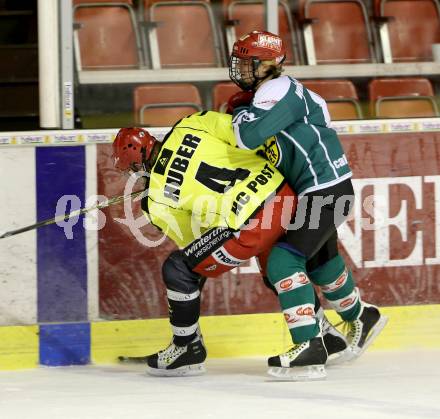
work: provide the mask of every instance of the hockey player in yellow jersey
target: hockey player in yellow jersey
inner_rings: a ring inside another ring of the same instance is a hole
[[[246,151],[231,147],[230,142],[234,141],[232,131],[225,121],[231,117],[212,112],[194,114],[184,119],[166,136],[157,161],[150,173],[149,190],[145,209],[153,223],[164,231],[177,244],[182,247],[187,246],[202,233],[213,227],[223,227],[239,230],[272,193],[283,184],[284,180],[281,174],[270,166],[267,161]]]
[[[142,202],[142,208],[152,224],[159,228],[181,248],[171,253],[164,263],[162,270],[163,278],[166,286],[173,340],[167,348],[147,357],[150,375],[197,375],[204,372],[204,362],[206,354],[198,323],[200,311],[200,284],[204,277],[215,277],[238,266],[250,258],[268,251],[284,232],[296,208],[296,197],[279,172],[264,159],[251,152],[236,148],[230,115],[201,111],[178,122],[160,143],[145,130],[138,128],[124,128],[120,130],[113,144],[114,166],[121,171],[146,172],[147,193]],[[325,363],[326,353],[321,362]]]

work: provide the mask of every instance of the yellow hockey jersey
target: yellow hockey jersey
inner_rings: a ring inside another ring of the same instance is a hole
[[[284,181],[283,176],[264,159],[249,151],[237,148],[230,115],[210,111],[196,113],[181,120],[166,136],[160,153],[151,171],[148,188],[148,195],[144,202],[143,207],[151,222],[159,228],[180,247],[184,247],[208,230],[215,227],[227,227],[237,231],[261,208],[267,198],[277,191]]]

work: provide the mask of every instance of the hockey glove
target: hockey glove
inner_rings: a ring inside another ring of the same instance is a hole
[[[231,96],[228,101],[227,104],[226,113],[230,114],[232,115],[235,108],[242,106],[249,106],[252,101],[254,96],[254,92],[250,91],[239,91]]]

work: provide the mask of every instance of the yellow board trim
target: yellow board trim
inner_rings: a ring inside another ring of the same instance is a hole
[[[209,357],[214,358],[228,357],[267,356],[284,351],[291,343],[290,334],[280,313],[215,316],[202,317],[200,321]],[[147,320],[113,321],[91,323],[91,358],[93,363],[98,364],[115,363],[119,355],[138,356],[153,353],[167,346],[172,338],[168,319],[152,319]],[[406,350],[440,349],[440,305],[421,305],[415,306],[381,308],[382,313],[390,318],[388,324],[369,350],[387,350],[391,351]],[[0,370],[28,369],[38,366],[39,356],[38,326],[16,326],[0,327]],[[326,313],[333,323],[337,323],[340,319],[332,310]]]
[[[39,349],[38,326],[33,325],[31,326],[16,326],[0,327],[0,370],[11,370],[35,368],[39,362]]]
[[[291,345],[290,334],[280,313],[202,317],[200,322],[209,357],[213,358],[255,356],[269,356],[281,352]],[[171,335],[168,319],[119,321],[92,323],[91,330],[91,359],[95,364],[116,362],[117,355],[136,356],[150,354],[166,347],[170,343]],[[421,305],[415,306],[381,308],[382,313],[390,318],[388,324],[369,350],[407,350],[440,348],[440,305]],[[335,312],[329,311],[325,313],[334,324],[340,320]]]

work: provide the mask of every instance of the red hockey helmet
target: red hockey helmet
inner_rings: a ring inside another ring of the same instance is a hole
[[[112,156],[114,160],[114,167],[122,171],[131,170],[136,171],[143,170],[148,171],[148,161],[152,155],[153,150],[155,145],[159,142],[145,130],[141,128],[122,128],[119,131],[113,143],[113,152]]]
[[[244,90],[253,90],[259,81],[265,79],[269,74],[259,75],[257,73],[258,68],[263,61],[267,61],[273,64],[273,68],[280,66],[285,59],[286,55],[286,50],[282,40],[278,35],[264,31],[253,31],[243,36],[234,43],[229,64],[229,73],[231,80]],[[280,74],[280,71],[275,74]]]

